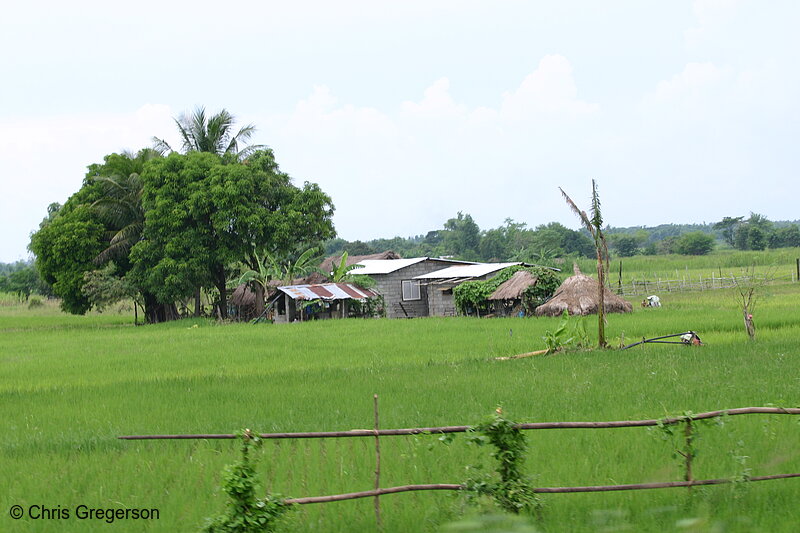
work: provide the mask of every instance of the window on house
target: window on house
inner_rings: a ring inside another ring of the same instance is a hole
[[[418,281],[411,280],[402,281],[402,298],[404,301],[413,300],[421,300],[420,290],[420,286]]]

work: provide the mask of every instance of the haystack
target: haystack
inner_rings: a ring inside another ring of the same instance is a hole
[[[566,309],[570,315],[581,315],[596,314],[598,309],[598,291],[597,280],[582,273],[576,264],[574,268],[575,274],[564,281],[549,301],[537,307],[535,311],[536,316],[560,316]],[[604,291],[604,309],[606,313],[613,313],[632,312],[632,305],[613,293],[606,287]]]
[[[490,300],[514,300],[521,299],[523,294],[526,289],[536,284],[539,279],[530,272],[525,270],[520,270],[513,274],[513,276],[499,286],[488,298]]]

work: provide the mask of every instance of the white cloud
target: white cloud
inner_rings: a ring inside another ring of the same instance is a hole
[[[402,112],[414,118],[434,119],[463,118],[466,112],[465,106],[457,104],[449,92],[450,83],[447,77],[442,77],[424,91],[423,99],[418,103],[410,101],[403,102],[402,107]]]
[[[717,88],[719,83],[730,76],[730,72],[711,63],[692,63],[687,64],[682,72],[675,75],[670,79],[659,82],[654,92],[644,97],[647,103],[673,105],[680,102],[696,102],[704,97]]]
[[[536,70],[527,76],[515,91],[504,94],[500,112],[504,119],[519,120],[528,118],[536,114],[557,115],[571,117],[593,113],[599,109],[599,105],[579,100],[570,62],[563,55],[549,55],[542,58]]]

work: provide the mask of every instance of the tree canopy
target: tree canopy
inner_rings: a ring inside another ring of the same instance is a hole
[[[215,289],[217,314],[227,316],[227,284],[241,264],[257,269],[256,249],[285,256],[315,246],[335,235],[332,223],[333,207],[331,200],[316,184],[306,182],[301,188],[293,185],[289,176],[280,170],[270,149],[256,150],[243,162],[231,156],[195,151],[186,154],[172,153],[165,157],[149,154],[110,154],[102,164],[91,165],[82,188],[71,197],[63,207],[51,213],[32,237],[31,248],[43,278],[62,299],[62,307],[69,312],[84,313],[93,305],[90,295],[99,293],[85,288],[88,280],[124,278],[126,290],[116,294],[140,293],[149,322],[153,322],[175,317],[168,309],[177,301],[191,296],[198,285]],[[85,275],[101,268],[113,259],[114,271],[104,270],[103,277]]]

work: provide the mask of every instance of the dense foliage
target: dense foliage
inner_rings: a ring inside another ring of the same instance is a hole
[[[490,305],[488,298],[500,285],[509,279],[517,272],[521,270],[528,270],[538,281],[523,293],[523,306],[529,312],[542,303],[553,294],[560,284],[559,276],[552,269],[538,266],[530,267],[519,265],[505,268],[495,276],[487,280],[467,281],[453,288],[454,301],[458,310],[461,314],[471,314],[470,311],[476,311],[481,314],[488,312]]]
[[[197,151],[160,157],[147,150],[147,156],[114,153],[106,157],[104,164],[90,166],[82,188],[59,209],[54,209],[32,237],[31,249],[36,256],[36,265],[44,280],[62,300],[63,310],[83,314],[95,304],[89,296],[101,292],[84,290],[89,274],[114,260],[114,275],[125,281],[117,289],[116,294],[130,294],[130,288],[141,296],[148,321],[156,322],[175,317],[174,302],[190,297],[201,286],[215,288],[217,315],[227,316],[227,284],[241,264],[257,268],[254,251],[258,248],[273,253],[291,254],[334,236],[331,199],[315,184],[293,185],[289,176],[280,170],[270,149],[254,151],[244,162],[232,155],[224,156]]]

